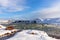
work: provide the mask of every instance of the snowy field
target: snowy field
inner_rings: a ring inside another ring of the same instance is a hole
[[[24,30],[22,31],[17,33],[14,37],[7,39],[5,40],[57,40],[59,39],[52,38],[47,35],[44,31],[34,30]]]
[[[3,37],[4,38],[0,38],[0,40],[59,40],[48,36],[46,32],[38,30],[23,30],[19,32],[18,32],[13,36],[9,38]],[[10,33],[12,31],[10,30],[3,30],[7,27],[0,25],[0,36],[6,33]]]

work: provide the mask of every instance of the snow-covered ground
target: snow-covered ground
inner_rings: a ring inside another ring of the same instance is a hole
[[[19,32],[14,36],[12,38],[6,39],[9,40],[59,40],[48,36],[46,32],[37,30],[24,30],[20,32]]]
[[[21,32],[17,32],[13,37],[6,39],[3,40],[59,40],[48,36],[46,32],[38,30],[22,30]],[[10,33],[11,31],[15,31],[13,30],[5,30],[6,27],[1,25],[0,26],[0,35],[4,35],[6,33]],[[1,39],[0,38],[0,40],[1,40]]]

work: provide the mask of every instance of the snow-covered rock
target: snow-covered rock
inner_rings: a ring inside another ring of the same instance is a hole
[[[0,30],[3,29],[7,28],[6,27],[2,25],[0,25]]]
[[[3,26],[4,25],[0,25],[0,38],[7,36],[11,34],[11,35],[17,32],[18,30],[18,29],[6,30],[7,27]]]
[[[19,32],[14,36],[6,40],[58,40],[54,38],[48,36],[46,32],[37,30],[24,30],[20,32]]]
[[[11,33],[11,31],[9,30],[0,30],[0,36],[5,34],[6,33]]]

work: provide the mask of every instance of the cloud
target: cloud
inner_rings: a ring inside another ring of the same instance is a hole
[[[25,10],[26,8],[30,8],[27,6],[26,5],[26,0],[0,0],[0,10],[3,12],[13,12]]]
[[[56,3],[51,4],[51,6],[47,8],[39,9],[33,12],[33,13],[37,14],[37,17],[40,18],[56,18],[60,17],[60,1],[58,2],[54,2]]]

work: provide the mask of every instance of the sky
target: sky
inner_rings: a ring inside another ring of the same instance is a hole
[[[0,18],[9,19],[9,18],[16,19],[29,19],[42,18],[60,18],[60,0],[0,0]]]

